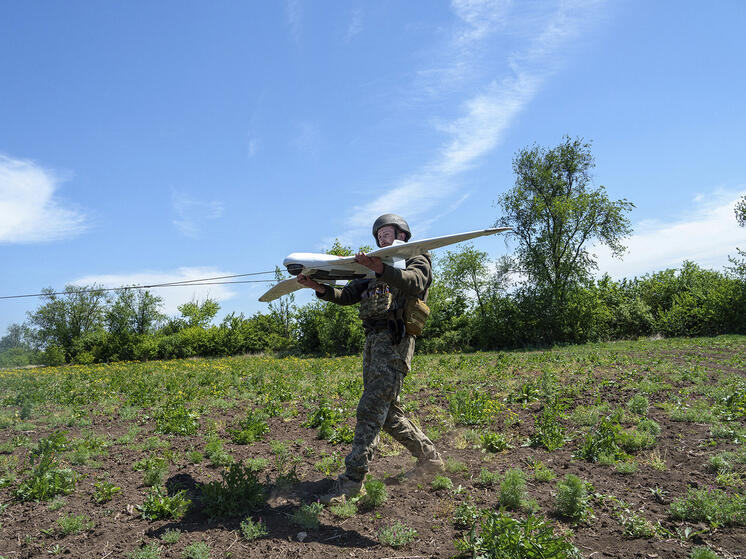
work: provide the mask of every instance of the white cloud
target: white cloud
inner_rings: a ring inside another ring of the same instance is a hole
[[[210,267],[183,267],[173,271],[153,271],[135,272],[123,274],[89,275],[75,280],[70,283],[80,286],[100,285],[106,288],[114,288],[137,285],[149,285],[231,275],[229,272]],[[192,300],[204,301],[208,297],[219,302],[229,300],[237,295],[230,283],[222,285],[192,286],[183,286],[151,289],[151,292],[163,298],[163,306],[162,311],[171,316],[179,314],[178,306]],[[246,284],[256,286],[262,284]]]
[[[623,243],[627,246],[627,252],[622,260],[612,258],[610,251],[605,247],[597,247],[594,251],[598,257],[598,274],[608,273],[613,279],[630,278],[670,268],[679,268],[684,260],[690,260],[703,267],[721,270],[728,265],[728,255],[736,255],[736,247],[746,250],[746,229],[739,227],[734,215],[734,208],[738,199],[745,194],[746,190],[738,192],[718,190],[706,196],[698,195],[692,202],[697,205],[682,218],[669,221],[646,221],[633,226],[636,232]]]
[[[443,56],[448,62],[435,73],[448,78],[444,82],[453,82],[454,78],[465,80],[474,73],[469,68],[484,51],[494,55],[487,40],[497,28],[528,25],[528,19],[534,31],[524,48],[504,56],[502,77],[492,78],[487,85],[473,86],[464,89],[479,92],[461,103],[460,115],[437,126],[437,130],[446,136],[441,146],[421,168],[393,182],[389,190],[373,200],[355,207],[347,220],[347,226],[354,230],[346,232],[345,237],[355,237],[379,215],[388,212],[400,213],[416,223],[455,196],[462,195],[456,177],[476,165],[479,159],[497,147],[517,116],[532,100],[546,79],[558,70],[563,48],[593,21],[596,12],[585,9],[596,2],[560,2],[554,11],[541,13],[511,12],[511,3],[497,0],[454,0],[452,6],[460,21],[450,40],[451,52]],[[420,88],[427,90],[436,86],[421,83]]]
[[[205,201],[197,200],[182,192],[174,190],[172,193],[172,203],[174,212],[177,216],[172,222],[183,235],[193,238],[197,238],[202,232],[208,221],[214,220],[220,218],[223,214],[223,206],[221,202],[217,201]]]
[[[17,159],[0,154],[0,243],[34,243],[59,240],[79,235],[89,227],[86,215],[80,210],[63,203],[56,194],[62,181],[60,177],[30,161]]]

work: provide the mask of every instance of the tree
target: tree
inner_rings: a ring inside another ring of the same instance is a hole
[[[624,199],[615,201],[610,200],[603,186],[593,189],[590,171],[595,165],[590,144],[565,136],[559,145],[551,149],[535,146],[519,151],[512,162],[516,178],[514,187],[499,197],[498,203],[504,213],[494,225],[513,228],[508,235],[519,242],[513,261],[513,269],[521,272],[527,278],[525,284],[533,294],[541,299],[550,336],[556,341],[561,327],[561,316],[566,307],[569,292],[574,288],[587,282],[597,265],[594,255],[588,252],[587,245],[595,241],[610,248],[614,256],[621,257],[625,249],[620,241],[632,232],[626,213],[635,206]]]
[[[448,251],[441,262],[441,277],[448,290],[464,301],[468,300],[467,293],[473,293],[476,298],[481,317],[485,319],[485,314],[483,302],[484,294],[490,283],[487,253],[475,249],[473,245],[469,244],[456,251]]]
[[[735,212],[736,218],[738,222],[741,227],[746,227],[746,194],[736,203]]]
[[[196,299],[177,307],[186,321],[186,327],[197,327],[204,328],[208,326],[219,310],[220,306],[218,302],[208,297],[200,304]]]
[[[107,302],[103,289],[99,286],[81,286],[67,285],[63,295],[56,295],[51,288],[43,289],[44,298],[47,302],[33,313],[28,313],[29,323],[36,328],[35,336],[40,346],[45,347],[52,345],[58,346],[64,350],[67,360],[74,356],[74,344],[86,334],[99,330],[103,327],[105,307]]]
[[[28,342],[31,336],[31,333],[27,325],[14,323],[9,326],[7,330],[7,334],[0,339],[0,351],[3,351],[15,348],[29,349],[29,344]]]

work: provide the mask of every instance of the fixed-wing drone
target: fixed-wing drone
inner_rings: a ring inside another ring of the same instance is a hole
[[[302,273],[322,284],[333,285],[340,280],[349,280],[375,276],[373,271],[355,261],[354,256],[344,257],[325,254],[309,253],[292,253],[284,259],[283,264],[291,275],[296,276]],[[404,269],[405,260],[428,251],[475,238],[507,231],[511,228],[493,228],[406,242],[397,239],[392,245],[369,252],[366,256],[380,258],[384,264]],[[259,302],[269,302],[302,288],[295,277],[277,283],[259,298]]]

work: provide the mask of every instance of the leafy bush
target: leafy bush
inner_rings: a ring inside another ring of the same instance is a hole
[[[181,490],[172,496],[169,496],[162,487],[153,487],[142,504],[137,507],[141,512],[143,518],[149,520],[171,519],[177,520],[184,516],[191,502],[186,496],[186,490]]]
[[[202,496],[204,512],[212,519],[219,519],[240,516],[248,511],[258,509],[265,503],[265,488],[258,480],[254,472],[249,468],[240,463],[235,463],[222,473],[222,481],[215,481],[205,484],[202,488]]]
[[[524,520],[514,519],[502,512],[484,511],[479,526],[474,528],[464,537],[454,542],[457,549],[462,553],[473,557],[517,559],[579,559],[581,555],[573,544],[560,535],[555,534],[553,527],[547,521],[531,514]]]
[[[456,508],[453,514],[453,525],[458,529],[469,529],[476,523],[479,518],[480,514],[479,510],[473,505],[469,503],[461,503]]]
[[[542,413],[535,423],[535,430],[530,439],[531,445],[533,446],[546,448],[547,450],[552,451],[563,446],[565,442],[565,430],[559,420],[560,411],[557,407],[548,405],[544,407]]]
[[[608,456],[617,459],[621,459],[625,458],[624,453],[617,443],[617,440],[620,429],[619,424],[607,416],[600,421],[587,435],[581,447],[576,451],[575,456],[592,462],[597,462],[601,456]]]
[[[261,519],[255,522],[249,517],[241,522],[240,527],[242,535],[248,541],[252,541],[268,534],[266,524]]]
[[[29,477],[21,483],[14,493],[15,497],[22,501],[43,501],[48,500],[58,495],[67,495],[74,490],[78,475],[72,470],[65,468],[59,468],[56,459],[57,452],[65,449],[69,441],[65,437],[63,432],[56,431],[47,438],[40,439],[36,447],[30,454],[30,461],[33,467]]]
[[[497,433],[490,431],[486,431],[480,435],[480,444],[483,449],[489,452],[496,453],[509,448],[509,444],[505,435],[501,433]]]
[[[332,505],[329,510],[335,517],[343,519],[351,518],[353,516],[358,513],[357,506],[353,500],[349,500],[339,504]]]
[[[482,468],[478,477],[475,484],[485,487],[490,487],[496,483],[500,480],[500,476],[497,472],[492,472],[485,468]]]
[[[489,421],[490,417],[486,410],[489,399],[485,392],[477,389],[464,389],[456,392],[449,397],[449,410],[455,422],[461,425],[480,425]]]
[[[94,488],[95,488],[93,497],[96,502],[100,504],[110,501],[117,492],[121,491],[121,487],[116,486],[112,483],[105,481],[94,483]]]
[[[228,430],[233,442],[237,444],[250,444],[263,439],[268,434],[270,430],[266,420],[264,413],[253,410],[249,410],[247,417],[238,422],[238,428]]]
[[[162,406],[157,409],[154,415],[158,432],[167,434],[186,435],[192,435],[196,434],[199,428],[199,415],[195,412],[187,409],[182,402],[175,400],[169,400]]]

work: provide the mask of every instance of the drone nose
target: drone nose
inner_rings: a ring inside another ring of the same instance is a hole
[[[303,269],[303,265],[299,264],[289,264],[286,266],[288,273],[289,273],[294,276],[296,276],[301,273]]]

